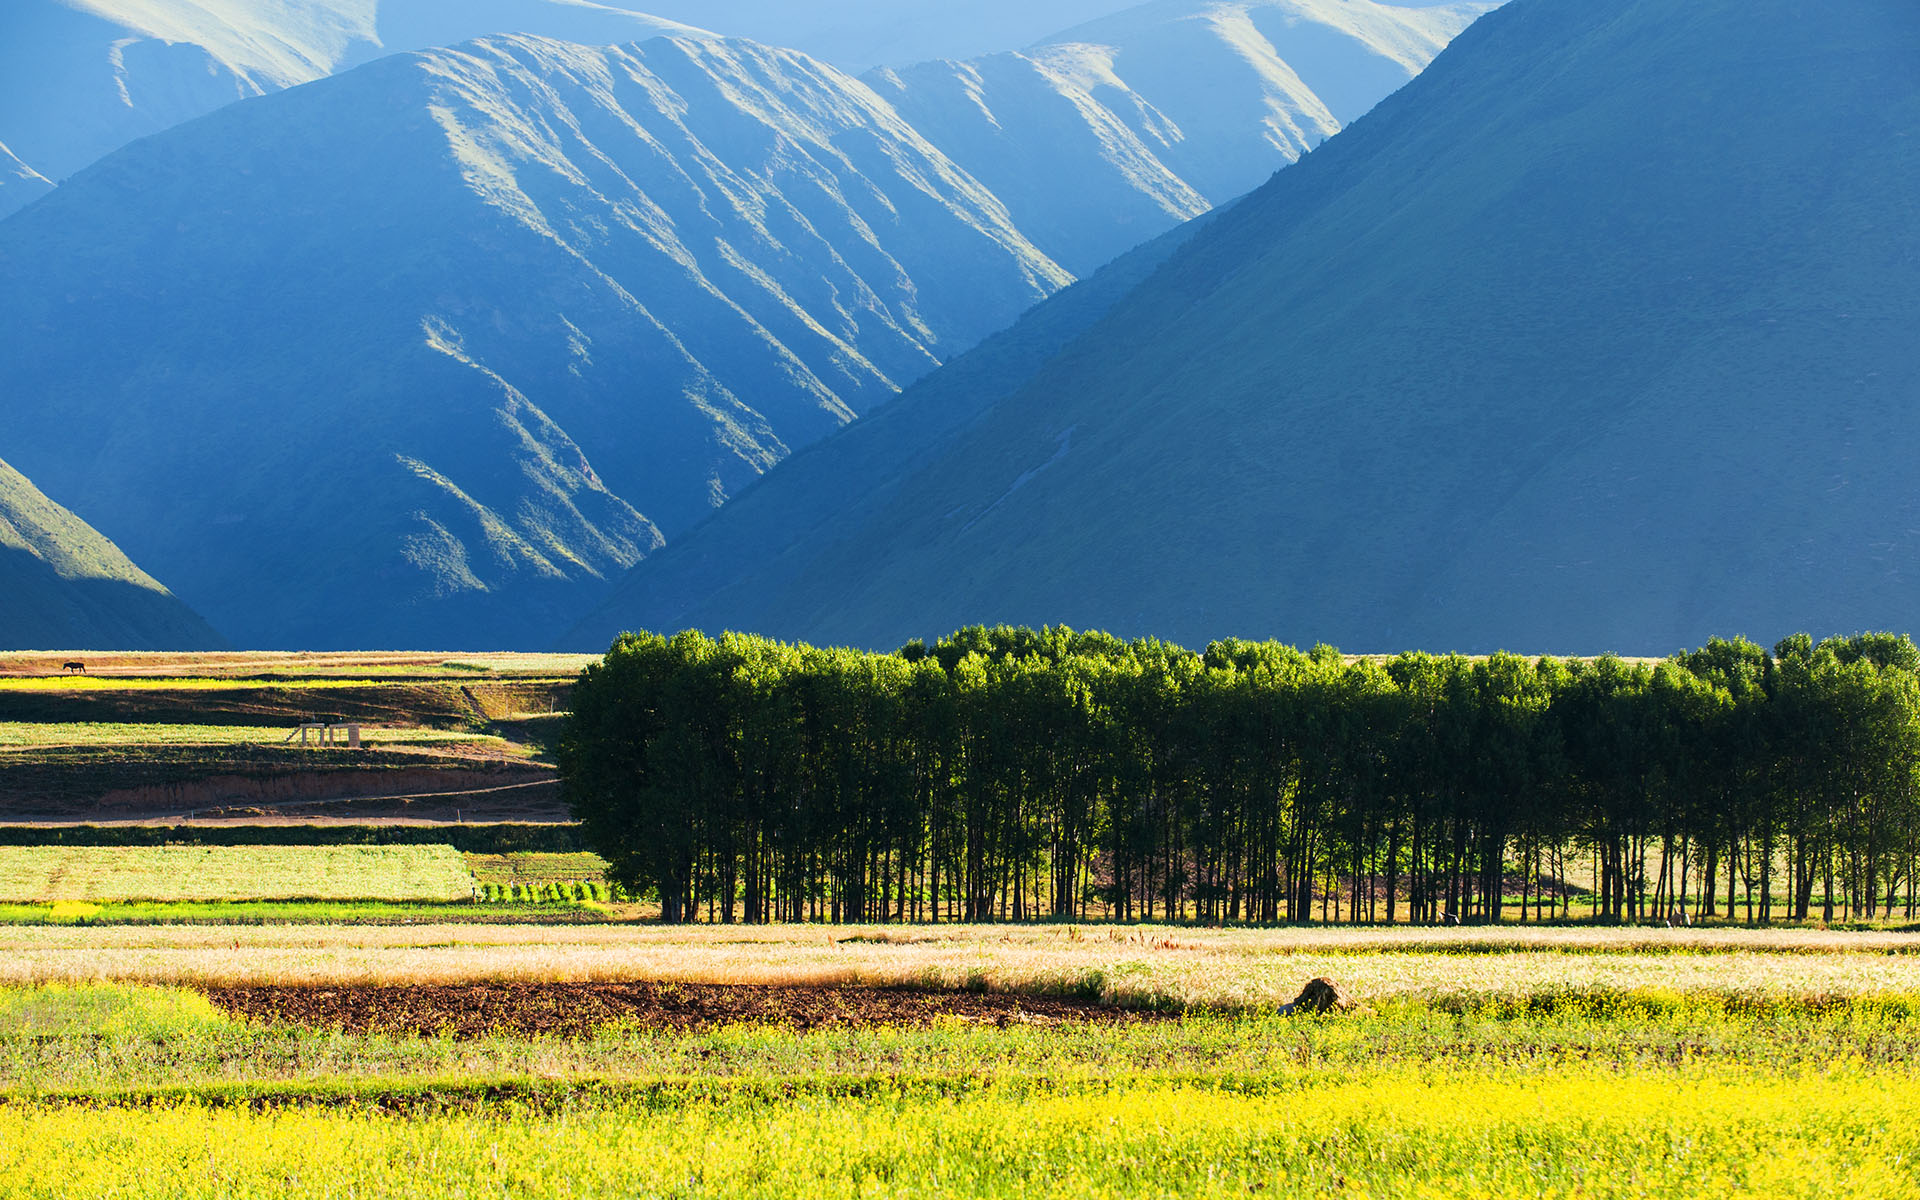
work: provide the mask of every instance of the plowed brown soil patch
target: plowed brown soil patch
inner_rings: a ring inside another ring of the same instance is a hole
[[[496,983],[418,986],[230,986],[205,989],[212,1002],[230,1014],[253,1021],[281,1022],[360,1033],[444,1035],[467,1039],[495,1035],[579,1037],[616,1025],[656,1030],[692,1032],[732,1024],[761,1024],[800,1030],[922,1026],[949,1019],[996,1025],[1163,1020],[1168,1014],[1120,1009],[1072,999],[1008,994],[875,988],[645,983]]]

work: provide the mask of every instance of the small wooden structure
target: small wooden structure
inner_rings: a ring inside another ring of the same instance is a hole
[[[349,749],[361,749],[361,725],[356,722],[308,722],[301,725],[287,736],[283,744],[291,742],[297,734],[303,747],[308,745],[310,734],[314,739],[314,744],[319,746],[342,745]]]

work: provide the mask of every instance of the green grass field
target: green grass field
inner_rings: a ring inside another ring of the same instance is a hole
[[[551,882],[602,881],[608,864],[598,855],[584,852],[568,853],[515,852],[504,854],[467,854],[466,861],[476,881],[484,885],[541,884]]]
[[[74,847],[0,847],[0,902],[119,901],[332,900],[455,901],[472,897],[472,879],[463,857],[449,846],[418,846]]]

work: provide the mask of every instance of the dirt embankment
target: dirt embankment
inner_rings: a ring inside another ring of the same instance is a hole
[[[72,690],[0,690],[0,721],[44,723],[140,723],[291,727],[307,721],[336,719],[374,725],[391,724],[460,729],[531,714],[547,714],[565,709],[571,681],[451,681],[427,680],[316,687],[266,681],[212,687],[76,688]]]
[[[276,816],[291,820],[306,817],[399,817],[455,819],[456,810],[463,810],[466,819],[479,820],[482,813],[530,814],[564,814],[557,780],[549,772],[446,770],[387,770],[376,774],[348,772],[283,774],[263,777],[218,776],[181,783],[126,789],[103,794],[91,809],[91,815],[108,819],[147,819],[166,816],[221,820]]]
[[[62,822],[132,822],[179,818],[214,819],[342,817],[453,820],[564,820],[556,775],[550,767],[520,759],[457,756],[443,752],[302,750],[276,747],[151,747],[135,752],[113,747],[55,747],[23,755],[0,755],[0,821],[8,824]]]
[[[580,1037],[614,1025],[688,1033],[732,1024],[760,1024],[800,1030],[927,1026],[946,1019],[998,1026],[1076,1022],[1118,1023],[1169,1019],[1170,1014],[1114,1008],[1083,1000],[1010,994],[850,987],[628,983],[515,983],[425,986],[235,986],[204,989],[214,1004],[228,1013],[251,1021],[280,1022],[359,1033],[442,1035],[470,1039],[499,1034]]]

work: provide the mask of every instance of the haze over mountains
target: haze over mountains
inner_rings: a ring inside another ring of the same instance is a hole
[[[863,77],[914,127],[1000,197],[1018,226],[1070,270],[1082,275],[1174,223],[1244,194],[1275,168],[1297,159],[1419,72],[1446,44],[1493,4],[1459,4],[1415,10],[1358,0],[1163,0],[1068,30],[1020,53],[1001,53],[966,62],[936,61],[901,70],[880,69]]]
[[[1910,481],[1920,442],[1920,134],[1920,9],[1902,0],[1693,0],[1517,0],[1464,33],[1417,81],[1207,226],[1056,354],[1036,355],[1017,329],[788,464],[629,576],[619,595],[569,641],[599,647],[619,628],[700,626],[883,648],[973,622],[1063,623],[1201,644],[1227,634],[1390,649],[1666,652],[1715,634],[1910,627],[1920,564],[1920,498]],[[910,469],[899,469],[887,432],[944,401],[947,374],[964,369],[998,383]],[[1034,312],[1021,328],[1041,328],[1072,291]],[[878,479],[818,502],[826,482]]]
[[[848,71],[975,56],[1022,46],[1127,7],[1124,0],[978,0],[958,6],[927,0],[840,0],[836,3],[794,4],[781,0],[593,0],[95,0],[11,0],[0,12],[0,144],[0,213],[3,217],[46,191],[44,184],[14,186],[10,159],[49,183],[59,181],[121,146],[240,100],[320,79],[387,54],[445,47],[493,34],[526,34],[587,45],[625,44],[658,36],[705,38],[726,35],[796,49]]]
[[[1307,60],[1384,62],[1370,83],[1382,95],[1484,6],[1459,5],[1406,14],[1361,0],[1192,0],[1115,24],[1104,51],[1085,40],[980,68],[1028,81],[971,97],[942,66],[923,96],[900,75],[887,85],[954,149],[949,154],[870,86],[801,54],[696,32],[609,49],[517,36],[398,56],[233,106],[125,147],[0,224],[0,387],[18,408],[0,450],[172,586],[236,643],[265,647],[541,645],[589,606],[603,586],[789,453],[851,420],[1087,270],[1238,189],[1225,175],[1189,164],[1236,160],[1249,188],[1308,144],[1277,129],[1329,129],[1333,109],[1274,65],[1296,40]],[[236,43],[265,63],[338,64],[359,51],[339,26],[318,22],[298,38],[250,36]],[[1185,97],[1173,60],[1152,53],[1171,27],[1187,31],[1190,74],[1230,82],[1218,111],[1189,104],[1178,122],[1153,106]],[[398,17],[453,11],[426,1],[378,7],[379,33]],[[1108,63],[1113,84],[1086,75],[1095,59]],[[315,0],[286,12],[343,12]]]
[[[46,496],[4,461],[0,461],[0,649],[212,649],[224,645],[216,633],[161,585],[134,565],[117,547]]]
[[[132,140],[164,130],[235,101],[309,82],[388,53],[449,45],[497,32],[525,32],[592,44],[627,42],[665,34],[703,36],[699,31],[613,3],[582,4],[563,0],[159,0],[9,0],[0,16],[0,139],[39,174],[57,182]],[[0,188],[0,216],[20,206]]]

